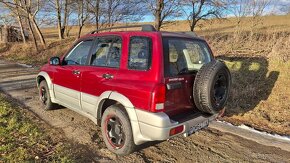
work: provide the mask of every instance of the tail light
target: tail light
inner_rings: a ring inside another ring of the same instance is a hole
[[[166,92],[166,88],[164,84],[159,84],[161,85],[157,85],[154,89],[152,93],[152,96],[151,101],[152,99],[151,106],[151,112],[160,112],[164,111],[165,96]]]
[[[170,136],[178,134],[182,132],[183,132],[184,128],[184,126],[182,125],[171,129],[169,133]]]

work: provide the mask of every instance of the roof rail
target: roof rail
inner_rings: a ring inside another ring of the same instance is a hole
[[[143,29],[140,31],[150,31],[148,32],[152,31],[156,31],[156,30],[153,25],[149,24],[144,24],[142,25],[135,25],[125,26],[121,26],[106,28],[95,30],[90,32],[89,34],[93,34],[98,32],[103,31],[115,29],[131,28],[141,27]]]

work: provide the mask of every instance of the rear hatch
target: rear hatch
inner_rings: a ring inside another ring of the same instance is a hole
[[[193,98],[193,87],[195,76],[202,65],[211,61],[212,57],[211,51],[206,42],[200,39],[175,37],[163,37],[164,65],[164,71],[166,88],[166,98],[164,108],[166,113],[170,116],[174,116],[178,114],[183,114],[186,112],[193,112],[198,111],[194,103]]]

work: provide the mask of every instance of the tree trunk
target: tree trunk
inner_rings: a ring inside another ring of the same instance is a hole
[[[100,6],[100,0],[97,0],[96,3],[95,10],[95,14],[96,20],[95,18],[96,23],[95,21],[96,25],[96,30],[100,29],[99,28],[99,6],[100,8],[99,4]]]
[[[59,39],[62,40],[63,38],[62,32],[62,28],[61,19],[62,21],[61,16],[61,10],[59,2],[59,0],[55,0],[56,3],[55,4],[57,15],[57,21],[58,31]]]
[[[64,4],[65,2],[64,6],[65,5],[64,9],[64,13],[63,24],[61,28],[61,35],[63,39],[64,37],[64,36],[67,24],[68,20],[68,0],[65,0]]]
[[[70,32],[71,28],[66,28],[66,37],[70,37]]]
[[[161,16],[162,18],[162,13],[164,5],[164,0],[156,0],[156,8],[154,16],[155,16],[155,27],[157,31],[159,31],[162,25],[162,20]]]
[[[31,23],[29,19],[27,19],[29,29],[32,36],[33,43],[36,51],[37,53],[39,51],[37,42],[35,36],[35,34],[32,27]]]
[[[108,22],[109,28],[112,27],[112,20],[111,22],[112,16],[112,7],[113,3],[112,0],[108,0],[108,8],[107,12],[108,18]]]
[[[25,42],[26,44],[26,39],[23,26],[22,21],[20,16],[18,15],[17,17],[19,25],[22,38],[24,44]]]
[[[78,37],[76,38],[80,38],[83,26],[79,26]]]
[[[194,19],[193,19],[190,26],[190,30],[193,32],[197,23],[198,22]]]
[[[83,16],[84,12],[83,14],[84,10],[84,5],[83,1],[79,2],[78,3],[78,20],[79,26],[78,37],[76,38],[80,38],[83,25],[84,25],[84,14]]]
[[[23,26],[21,17],[20,16],[18,7],[16,7],[16,14],[18,22],[20,29],[21,34],[23,41],[23,43],[26,43],[26,39]]]
[[[96,25],[95,23],[96,27],[96,30],[100,29],[99,28],[99,19],[97,17],[95,21],[96,21]],[[98,32],[97,31],[97,33],[98,33]]]
[[[34,18],[33,16],[29,15],[29,17],[31,21],[31,22],[33,25],[39,37],[41,44],[45,47],[46,47],[46,43],[44,39],[43,35]]]

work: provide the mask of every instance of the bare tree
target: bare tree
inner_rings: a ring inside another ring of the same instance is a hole
[[[10,13],[5,14],[7,13],[4,14],[4,13],[0,15],[0,21],[1,25],[11,26],[12,25],[15,23],[15,19],[14,15],[10,15],[12,14]]]
[[[28,23],[29,30],[32,36],[32,38],[34,45],[36,51],[38,52],[39,50],[36,38],[35,34],[30,21],[31,20],[27,19],[27,25]]]
[[[183,10],[186,16],[190,26],[190,30],[193,32],[198,22],[203,19],[204,20],[208,18],[212,18],[213,17],[218,18],[222,17],[223,11],[223,10],[226,6],[226,3],[220,0],[185,0],[182,2],[183,8]]]
[[[107,26],[111,27],[115,25],[116,23],[121,22],[129,21],[132,22],[140,20],[143,16],[144,12],[144,8],[140,0],[107,0],[102,3],[102,8],[100,8],[102,13],[102,16],[100,20],[102,26]]]
[[[165,4],[163,0],[158,0],[156,2],[156,4],[155,8],[152,4],[152,6],[149,6],[154,10],[153,13],[154,11],[155,21],[155,28],[159,31],[162,25],[163,20],[162,19],[162,18],[165,19],[165,16],[162,16],[162,14],[164,11],[163,12]]]
[[[95,25],[97,30],[99,29],[100,25],[100,21],[102,13],[101,4],[101,2],[104,2],[101,0],[96,0],[94,1],[88,1],[88,12],[92,13],[95,20]]]
[[[69,12],[69,0],[65,0],[64,3],[64,9],[63,14],[64,12],[63,21],[63,25],[61,27],[61,37],[64,38],[64,34],[67,26],[68,24],[68,19],[70,15]]]
[[[60,40],[64,38],[62,34],[61,27],[62,29],[62,24],[61,20],[62,22],[61,15],[61,11],[60,0],[55,0],[55,5],[57,16],[57,22],[58,30],[59,38]]]
[[[40,29],[36,21],[36,16],[40,10],[41,6],[42,8],[40,0],[33,0],[35,1],[29,0],[14,0],[12,1],[0,0],[1,3],[5,5],[9,8],[14,9],[20,14],[21,12],[21,16],[26,17],[24,18],[28,20],[27,21],[31,34],[32,32],[33,40],[34,44],[37,51],[38,51],[38,48],[34,33],[34,31],[32,27],[33,26],[35,30],[39,37],[39,39],[43,46],[45,47],[46,45],[44,38]]]
[[[178,0],[144,0],[142,1],[146,7],[147,4],[148,11],[152,13],[155,19],[154,23],[157,30],[160,30],[166,19],[177,17],[182,15],[181,10],[180,1]]]
[[[23,4],[22,4],[20,0],[18,2],[17,0],[16,6],[18,6],[20,10],[21,8],[22,10],[21,10],[23,14],[22,16],[24,16],[26,21],[28,25],[28,27],[32,37],[33,43],[34,46],[36,51],[38,52],[39,50],[35,34],[33,28],[31,24],[31,21],[30,20],[27,11],[26,13],[24,9],[23,11]]]
[[[262,17],[263,13],[264,15],[265,9],[273,2],[270,0],[228,0],[228,11],[233,14],[236,18],[237,24],[236,26],[237,30],[236,29],[237,32],[241,30],[240,29],[242,21],[248,19],[250,22],[251,35],[253,35],[253,31],[261,22],[263,18]]]
[[[76,0],[75,3],[77,10],[78,26],[79,30],[78,28],[78,33],[77,38],[80,38],[83,27],[85,24],[85,23],[89,18],[89,13],[87,12],[88,6],[88,1],[82,0]]]
[[[87,11],[91,14],[91,20],[93,20],[95,24],[97,29],[101,28],[102,27],[111,27],[115,25],[117,23],[123,23],[128,21],[133,22],[137,21],[141,19],[145,13],[144,4],[141,3],[141,0],[97,0],[95,1],[88,1],[88,7]]]
[[[60,41],[62,39],[64,39],[64,34],[67,26],[69,13],[69,5],[70,1],[68,0],[49,0],[48,3],[45,8],[46,12],[51,13],[52,13],[51,10],[54,10],[55,12],[57,23],[58,33]]]
[[[23,24],[22,19],[20,13],[21,12],[18,6],[16,6],[16,8],[15,12],[18,22],[20,29],[21,34],[23,42],[26,43],[26,41],[27,41],[25,36]],[[14,0],[15,3],[18,3],[18,1]]]
[[[44,47],[46,47],[46,43],[42,33],[36,21],[36,16],[40,10],[41,6],[40,0],[37,0],[32,2],[32,0],[24,0],[23,10],[26,12],[29,19],[39,37],[39,39],[41,43]],[[21,5],[20,7],[22,7]]]
[[[22,39],[25,44],[27,40],[26,39],[24,32],[23,22],[22,17],[20,13],[21,12],[18,6],[17,5],[13,6],[9,5],[6,3],[1,3],[11,12],[8,14],[4,14],[4,12],[2,16],[1,16],[4,21],[4,24],[8,24],[6,23],[5,22],[11,23],[10,24],[14,22],[13,19],[14,18],[16,18],[19,26],[20,27],[20,31],[22,38]],[[19,4],[19,0],[14,0],[14,4],[15,3]]]
[[[263,19],[262,16],[264,13],[266,8],[270,5],[271,1],[272,0],[254,0],[250,2],[251,24],[251,35],[253,35],[253,30],[261,23]]]

